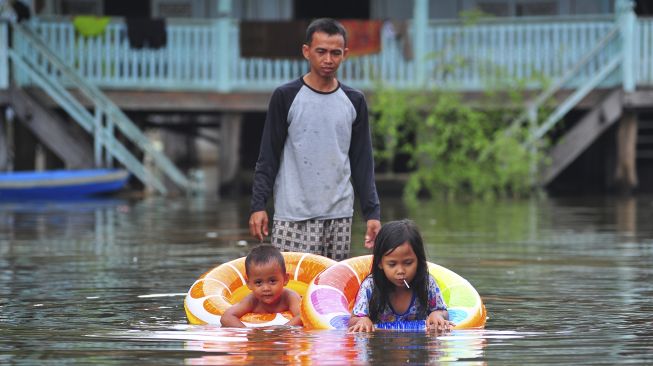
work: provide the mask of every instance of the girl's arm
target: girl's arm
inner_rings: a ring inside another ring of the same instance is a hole
[[[428,277],[428,287],[429,315],[426,320],[426,330],[451,330],[455,325],[454,323],[449,321],[448,312],[440,290],[434,277],[429,274]]]
[[[374,330],[373,323],[369,317],[364,317],[352,316],[349,321],[349,325],[348,332],[370,332]]]
[[[456,325],[448,320],[448,314],[447,310],[435,310],[430,313],[426,320],[426,331],[450,331]]]
[[[284,325],[293,326],[302,326],[302,323],[300,309],[301,298],[298,294],[291,290],[285,289],[284,292],[288,302],[289,306],[289,311],[293,314],[293,318]]]
[[[350,317],[348,331],[353,332],[357,332],[361,331],[366,332],[370,332],[374,330],[374,327],[369,315],[369,299],[372,293],[373,281],[371,276],[364,279],[358,292],[352,311],[352,317]]]
[[[240,317],[252,311],[254,306],[253,295],[249,295],[243,299],[243,300],[227,309],[222,316],[220,320],[222,327],[237,327],[242,328],[247,327],[240,321]]]

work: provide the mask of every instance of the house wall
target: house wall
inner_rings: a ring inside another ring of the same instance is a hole
[[[523,16],[575,15],[606,14],[614,12],[614,0],[429,0],[429,18],[434,19],[456,19],[461,11],[477,9],[496,16],[514,17]],[[295,16],[293,8],[296,1],[307,1],[305,0],[231,0],[232,4],[231,16],[237,19],[260,20],[292,20]],[[157,17],[177,17],[210,18],[218,17],[218,0],[150,0],[151,15]],[[34,8],[38,14],[48,15],[63,14],[89,14],[102,15],[106,2],[111,0],[26,0],[30,4],[34,4]],[[412,19],[414,0],[368,0],[370,5],[370,19]]]

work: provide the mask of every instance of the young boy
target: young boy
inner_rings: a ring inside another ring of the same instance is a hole
[[[246,258],[245,265],[247,280],[247,286],[252,292],[241,301],[227,309],[221,318],[221,326],[226,327],[246,327],[239,318],[247,313],[280,313],[286,311],[290,311],[294,317],[285,324],[292,326],[302,325],[300,314],[300,307],[301,297],[293,291],[283,287],[290,281],[286,270],[284,258],[278,249],[270,245],[261,245],[252,249]]]

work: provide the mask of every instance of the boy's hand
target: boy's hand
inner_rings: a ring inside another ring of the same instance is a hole
[[[358,317],[354,322],[348,329],[349,332],[370,332],[374,330],[374,327],[372,321],[367,317]]]
[[[426,320],[426,331],[448,331],[452,330],[455,325],[453,322],[451,322],[445,318],[445,314],[441,311],[435,311],[430,314]]]

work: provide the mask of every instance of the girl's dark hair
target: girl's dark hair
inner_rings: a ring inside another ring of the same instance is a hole
[[[245,267],[246,273],[249,277],[250,267],[252,265],[256,265],[265,264],[274,261],[276,261],[279,265],[281,267],[282,273],[286,274],[286,269],[285,262],[284,258],[280,251],[275,247],[271,245],[267,245],[263,244],[253,248],[247,256],[245,260]]]
[[[395,290],[395,286],[386,277],[380,266],[383,256],[390,253],[403,244],[407,242],[410,244],[417,258],[417,271],[415,276],[410,285],[415,292],[417,299],[421,304],[421,308],[423,313],[417,314],[418,319],[425,319],[428,315],[428,270],[425,252],[422,238],[415,224],[409,219],[389,222],[383,225],[376,238],[373,253],[373,259],[371,273],[375,285],[373,289],[369,305],[369,310],[370,318],[373,323],[377,322],[382,311],[390,304],[389,297],[389,293]]]
[[[313,34],[317,32],[324,32],[330,36],[339,34],[343,36],[345,48],[347,45],[347,34],[346,30],[343,25],[339,22],[333,19],[329,18],[320,18],[311,22],[307,28],[306,35],[305,44],[310,45],[312,40]]]

